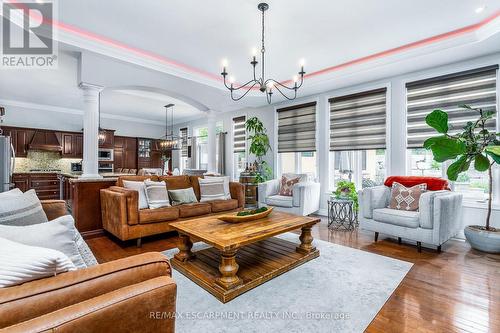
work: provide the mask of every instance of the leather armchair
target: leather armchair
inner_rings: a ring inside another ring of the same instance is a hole
[[[274,209],[299,215],[305,216],[313,213],[319,210],[320,206],[320,184],[318,183],[306,180],[301,181],[293,186],[291,197],[279,195],[280,183],[278,178],[258,184],[258,194],[259,206],[273,206]]]
[[[383,185],[364,189],[359,192],[360,210],[359,216],[361,229],[375,232],[375,241],[380,233],[386,234],[397,237],[399,242],[403,239],[408,239],[417,242],[418,251],[421,251],[421,243],[435,245],[441,251],[441,245],[454,236],[461,230],[460,217],[462,205],[462,195],[447,190],[429,191],[423,193],[419,199],[419,211],[402,211],[388,208],[392,189]]]
[[[16,286],[0,289],[0,331],[5,332],[46,332],[50,331],[71,332],[174,332],[175,328],[174,316],[176,301],[176,285],[171,276],[172,270],[168,259],[160,253],[146,253],[74,271],[66,272],[53,277],[32,281]],[[42,205],[50,220],[66,213],[65,202],[60,200],[42,201]]]

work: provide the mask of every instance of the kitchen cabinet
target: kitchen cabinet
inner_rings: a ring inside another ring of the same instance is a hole
[[[3,127],[4,135],[11,137],[11,141],[15,151],[17,157],[27,157],[28,150],[28,146],[32,139],[35,131],[30,129],[19,128],[9,127]]]
[[[137,138],[115,136],[114,141],[114,164],[115,170],[119,168],[133,169],[137,169]]]
[[[99,145],[100,148],[104,148],[113,149],[114,147],[114,130],[104,130],[105,135],[104,136],[104,142],[103,142],[100,144]]]
[[[138,168],[163,168],[162,153],[159,144],[159,140],[148,139],[140,138],[138,141]],[[171,152],[167,152],[167,157],[171,157]]]
[[[62,150],[62,154],[61,152],[63,158],[83,158],[83,134],[79,133],[74,133],[62,132],[61,136]]]
[[[29,175],[27,174],[13,174],[12,178],[12,182],[13,182],[15,188],[17,188],[23,192],[25,192],[29,190],[30,189],[29,184]]]

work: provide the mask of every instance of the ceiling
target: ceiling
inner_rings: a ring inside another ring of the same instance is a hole
[[[199,117],[206,111],[196,107],[197,103],[187,103],[189,99],[215,111],[229,111],[249,106],[258,107],[266,104],[265,98],[257,91],[238,103],[232,102],[220,79],[221,62],[224,57],[229,63],[228,71],[240,82],[248,80],[251,73],[250,57],[252,47],[260,47],[260,14],[256,8],[259,1],[197,0],[142,1],[126,0],[58,0],[58,16],[55,22],[63,53],[59,58],[59,69],[55,71],[4,71],[0,77],[0,103],[8,100],[42,104],[70,112],[83,109],[81,91],[78,87],[79,52],[90,52],[159,73],[179,80],[168,90],[176,93],[172,95],[154,88],[119,87],[104,90],[102,104],[104,117],[128,119],[159,124],[164,122],[164,104],[176,103],[176,123]],[[266,15],[266,75],[281,81],[290,79],[299,69],[299,59],[305,58],[308,76],[298,95],[304,96],[488,54],[500,52],[500,0],[426,0],[412,1],[390,0],[379,1],[371,0],[289,0],[283,1],[269,0],[270,8]],[[478,7],[484,7],[483,11],[476,13]],[[111,77],[115,73],[102,73]]]
[[[500,10],[500,2],[496,0],[427,0],[411,1],[389,0],[380,1],[368,0],[317,0],[313,1],[295,0],[280,1],[270,0],[270,8],[266,13],[266,65],[268,75],[279,80],[291,79],[299,70],[299,59],[306,59],[306,72],[313,73],[327,68],[452,31],[475,24],[495,14]],[[252,49],[260,45],[260,13],[256,8],[258,1],[250,0],[229,1],[225,0],[198,1],[192,0],[142,1],[140,6],[133,0],[106,1],[94,0],[78,1],[59,1],[59,20],[79,31],[84,31],[102,37],[101,43],[106,44],[111,40],[170,61],[172,65],[213,80],[220,77],[222,58],[228,59],[230,73],[239,81],[244,82],[249,79],[251,67],[249,63]],[[474,11],[484,5],[484,9],[480,14]]]

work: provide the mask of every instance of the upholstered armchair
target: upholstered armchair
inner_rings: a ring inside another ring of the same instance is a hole
[[[437,250],[441,252],[441,245],[454,236],[461,230],[460,220],[462,204],[462,195],[446,189],[442,190],[431,186],[429,190],[423,193],[420,198],[418,211],[409,211],[392,209],[388,208],[391,195],[390,183],[396,181],[406,186],[411,186],[419,182],[416,178],[408,177],[389,177],[385,184],[381,186],[366,188],[359,192],[360,210],[359,216],[361,229],[375,232],[375,241],[377,241],[379,233],[385,234],[397,237],[400,244],[403,239],[416,241],[419,253],[423,243],[437,246]],[[425,182],[433,177],[419,177]],[[445,182],[442,188],[447,188],[447,182],[443,180]]]
[[[309,180],[307,174],[285,174],[288,178],[301,177],[300,181],[293,186],[292,191],[292,196],[287,196],[279,195],[281,182],[280,179],[275,179],[258,184],[258,197],[259,207],[266,206],[273,206],[274,209],[294,214],[305,216],[318,211],[320,206],[320,184]]]

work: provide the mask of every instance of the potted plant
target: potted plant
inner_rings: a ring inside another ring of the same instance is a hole
[[[356,190],[355,185],[353,182],[346,180],[341,180],[336,183],[338,184],[337,185],[336,190],[332,192],[332,195],[337,199],[339,199],[352,200],[354,204],[354,210],[357,212],[359,208],[358,199],[358,194]]]
[[[271,148],[267,131],[262,122],[256,117],[252,117],[246,121],[246,129],[249,134],[248,140],[250,141],[249,153],[255,155],[256,159],[257,167],[257,171],[256,180],[258,183],[266,181],[272,178],[272,170],[267,162],[263,158]]]
[[[475,225],[467,226],[464,231],[466,238],[473,248],[487,252],[500,253],[500,229],[494,228],[490,225],[493,181],[492,176],[492,170],[495,164],[500,164],[500,133],[488,131],[486,127],[487,121],[493,117],[495,112],[463,105],[461,107],[477,114],[478,118],[473,122],[468,122],[459,133],[452,135],[448,134],[450,126],[448,122],[448,114],[441,110],[435,110],[426,116],[426,123],[442,135],[427,139],[424,143],[425,149],[431,149],[435,160],[440,163],[449,160],[453,160],[447,170],[448,179],[456,181],[460,173],[467,171],[472,163],[478,172],[488,172],[489,178],[489,191],[487,215],[485,226]]]

